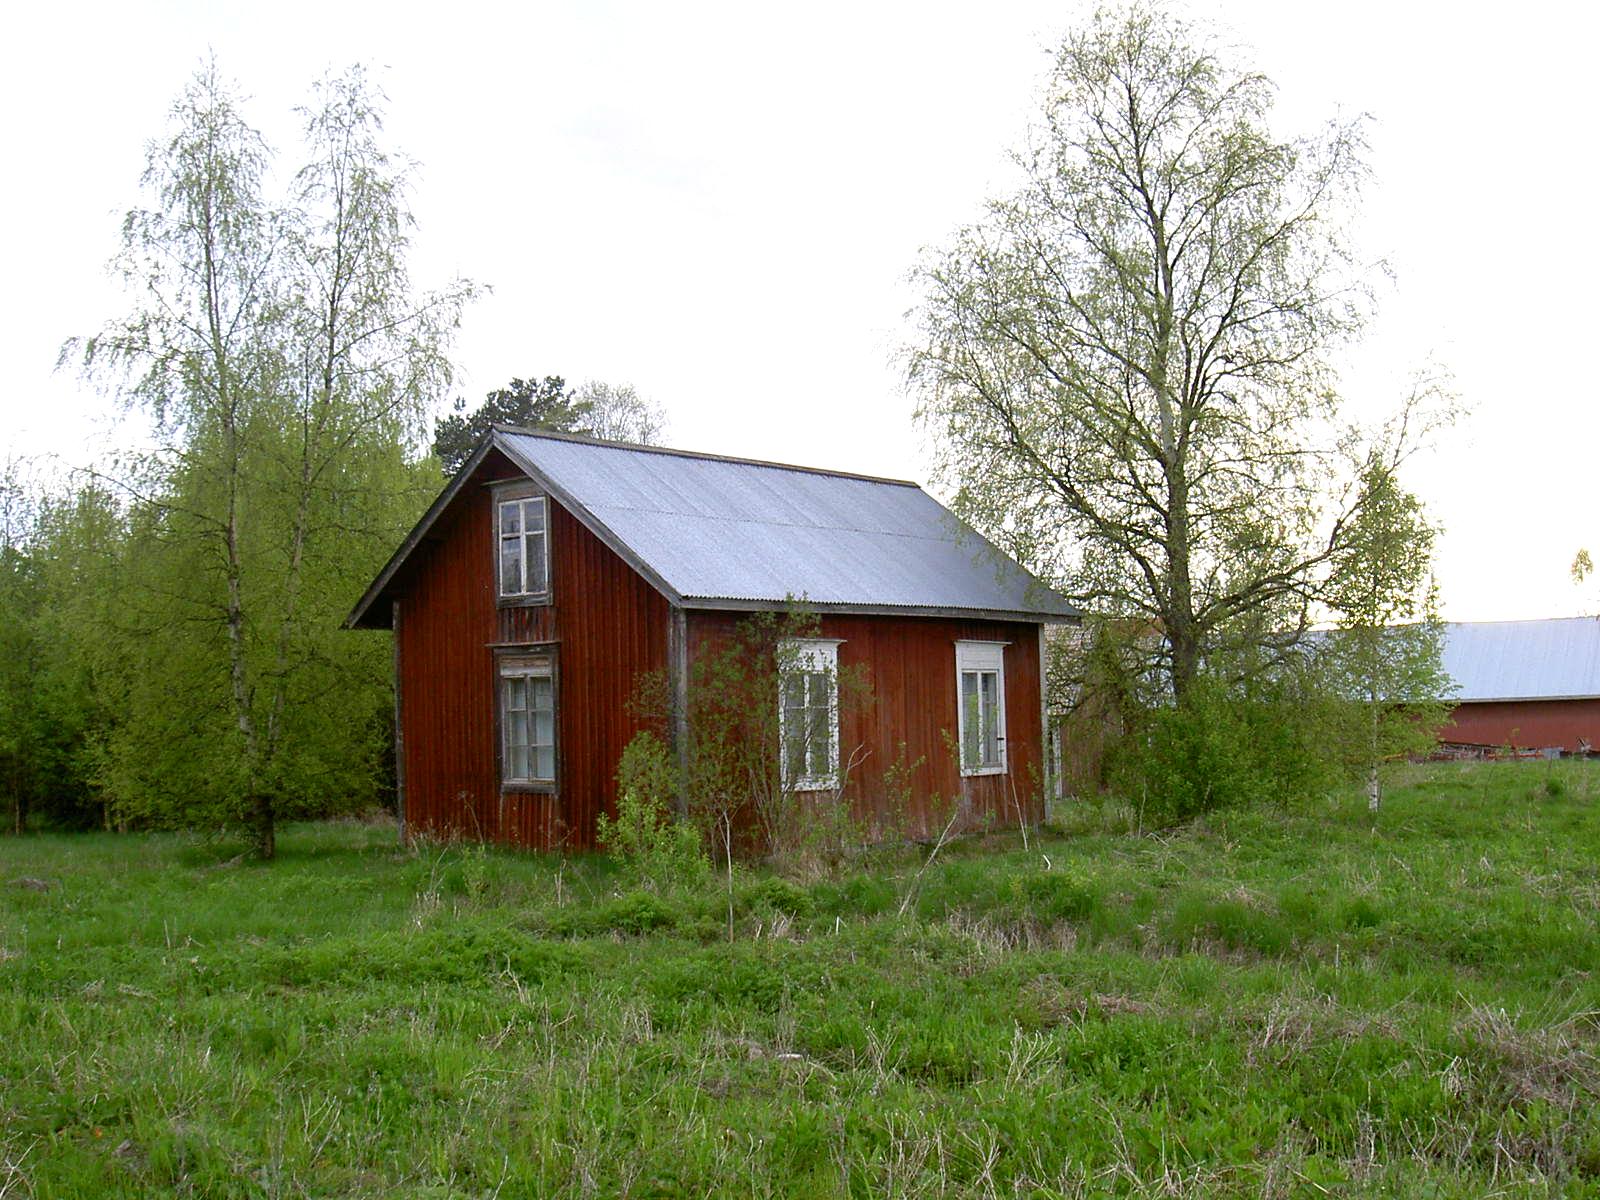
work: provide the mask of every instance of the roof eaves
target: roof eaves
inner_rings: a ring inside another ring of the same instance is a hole
[[[1458,706],[1466,704],[1561,702],[1600,700],[1600,694],[1553,695],[1536,694],[1489,697],[1472,696],[1466,697],[1453,695],[1444,697],[1445,701]]]
[[[1045,611],[957,606],[888,604],[842,601],[818,602],[802,597],[780,600],[743,597],[685,596],[678,602],[686,609],[713,611],[778,611],[794,606],[817,612],[868,615],[929,616],[979,620],[1008,620],[1029,623],[1052,624],[1078,624],[1083,620],[1080,613],[1054,613]]]

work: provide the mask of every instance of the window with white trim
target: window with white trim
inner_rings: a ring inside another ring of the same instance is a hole
[[[829,790],[836,787],[839,763],[837,648],[840,642],[829,639],[790,639],[779,643],[780,760],[783,785],[797,791]]]
[[[549,594],[549,573],[546,499],[542,495],[501,499],[496,503],[499,595],[502,599],[517,600],[539,599]]]
[[[961,770],[964,775],[1000,774],[1006,770],[1005,708],[1003,655],[1005,643],[961,641],[956,643],[958,715]]]
[[[500,700],[501,756],[501,782],[508,785],[553,785],[556,777],[556,712],[554,656],[548,652],[501,656],[498,665]]]

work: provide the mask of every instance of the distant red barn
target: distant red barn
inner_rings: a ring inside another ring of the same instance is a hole
[[[1568,754],[1585,753],[1600,744],[1600,618],[1584,617],[1500,622],[1447,623],[1444,630],[1443,666],[1456,685],[1450,719],[1439,735],[1442,743],[1467,747],[1559,750]]]
[[[784,609],[797,597],[819,618],[818,635],[801,647],[820,687],[849,667],[869,685],[873,703],[841,710],[837,695],[804,694],[818,710],[795,750],[808,767],[796,790],[832,788],[853,750],[859,765],[844,783],[846,796],[864,817],[883,799],[884,772],[898,761],[919,763],[910,782],[914,825],[940,800],[959,796],[1000,824],[1040,815],[1043,790],[1042,625],[1078,619],[1076,610],[908,482],[496,427],[459,471],[356,605],[348,624],[395,631],[398,774],[406,829],[500,840],[546,849],[593,847],[597,815],[615,809],[617,760],[642,723],[628,703],[642,674],[661,671],[678,686],[696,657],[752,612]]]

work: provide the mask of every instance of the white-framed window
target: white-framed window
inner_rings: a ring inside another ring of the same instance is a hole
[[[556,678],[553,652],[545,651],[501,655],[498,660],[499,711],[501,739],[501,781],[503,785],[525,786],[554,785],[556,778]]]
[[[780,765],[784,786],[797,791],[832,790],[837,784],[839,761],[837,639],[790,639],[779,644]]]
[[[504,600],[528,600],[546,597],[549,592],[548,510],[545,496],[502,497],[496,501],[496,527],[498,594]]]
[[[957,641],[956,646],[958,717],[961,770],[963,775],[1001,774],[1006,770],[1004,642]]]

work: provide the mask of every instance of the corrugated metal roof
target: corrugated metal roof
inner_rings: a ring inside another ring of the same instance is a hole
[[[1077,610],[980,537],[914,484],[772,464],[497,429],[496,441],[508,456],[587,512],[684,600],[780,603],[792,596],[822,606],[1012,613],[1056,619],[1077,616]]]
[[[1455,701],[1515,700],[1600,697],[1600,618],[1582,617],[1500,622],[1448,623],[1444,628],[1443,667],[1459,686]]]

